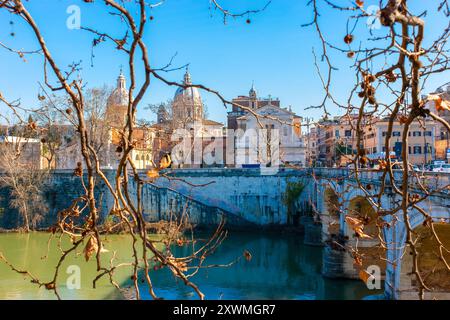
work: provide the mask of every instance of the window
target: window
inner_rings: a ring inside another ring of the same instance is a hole
[[[420,146],[414,146],[413,153],[416,154],[421,154],[422,152],[422,147]]]
[[[340,137],[340,133],[339,130],[335,130],[335,135],[338,139]]]
[[[424,134],[424,136],[430,136],[431,138],[432,134],[432,131],[425,131]]]
[[[420,137],[421,136],[421,132],[419,131],[414,131],[413,134],[414,137]]]
[[[345,134],[344,132],[345,137],[351,137],[352,135],[352,131],[350,130],[345,130]]]
[[[373,154],[377,153],[377,147],[373,147],[373,151],[372,152]]]
[[[401,135],[402,134],[398,131],[394,131],[393,134],[394,137],[400,137]]]

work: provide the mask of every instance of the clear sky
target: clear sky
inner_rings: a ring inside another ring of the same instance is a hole
[[[247,17],[240,19],[229,18],[225,25],[221,13],[210,9],[210,0],[167,0],[164,4],[152,10],[153,19],[150,23],[145,35],[153,67],[163,67],[173,55],[177,54],[173,62],[174,67],[189,63],[193,82],[205,85],[218,90],[228,99],[248,92],[253,80],[259,95],[278,97],[285,107],[292,105],[293,110],[300,115],[318,118],[323,114],[318,110],[304,110],[307,106],[319,104],[323,96],[322,87],[313,63],[312,47],[320,52],[319,43],[313,28],[301,28],[302,24],[312,21],[312,9],[306,6],[307,0],[273,0],[264,12],[250,16],[251,24],[246,23]],[[94,49],[95,57],[91,67],[91,43],[94,35],[82,30],[70,30],[66,27],[67,7],[73,4],[81,6],[81,25],[103,31],[108,31],[118,38],[124,36],[123,27],[116,16],[110,16],[108,9],[98,0],[92,5],[79,0],[32,0],[25,3],[41,28],[48,44],[59,64],[65,67],[74,61],[82,61],[82,76],[90,86],[114,85],[122,64],[127,65],[126,56],[114,49],[114,45],[104,43]],[[38,81],[43,81],[41,56],[27,56],[27,63],[0,47],[0,91],[9,100],[21,98],[23,105],[29,107],[37,105]],[[0,12],[0,41],[17,49],[30,50],[38,48],[31,32],[22,21],[4,12]],[[350,68],[351,62],[343,53],[333,52],[334,65],[340,68],[335,75],[333,91],[343,102],[354,78]],[[328,40],[343,47],[343,38],[346,33],[346,17],[341,13],[325,9],[320,19]],[[157,103],[172,98],[176,88],[166,86],[155,79],[139,111],[139,118],[154,120],[155,116],[142,108],[148,103]],[[226,123],[226,110],[214,96],[202,92],[203,98],[208,107],[211,119]],[[263,7],[268,0],[221,0],[224,7],[237,11]],[[428,15],[426,41],[441,32],[448,22],[441,16]],[[447,73],[430,80],[426,87],[427,92],[450,80]],[[412,6],[434,8],[437,1],[411,0]],[[170,80],[182,80],[183,70],[165,74]],[[355,47],[367,34],[366,30],[356,34]],[[366,0],[366,6],[377,4],[379,0]],[[337,0],[339,4],[348,5],[351,1]],[[337,108],[331,107],[332,113],[339,114]],[[0,105],[0,112],[5,112],[5,107]]]

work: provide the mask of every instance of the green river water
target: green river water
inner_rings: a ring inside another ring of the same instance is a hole
[[[207,263],[226,263],[232,261],[246,249],[251,252],[252,258],[249,262],[242,258],[239,263],[228,268],[202,270],[192,279],[206,295],[206,299],[359,299],[382,292],[368,290],[362,282],[354,280],[334,280],[326,279],[321,276],[322,248],[303,245],[300,235],[291,235],[248,233],[231,233]],[[49,240],[49,234],[36,232],[28,234],[0,234],[0,252],[19,269],[26,269],[44,281],[51,281],[59,255],[58,239]],[[96,274],[96,264],[94,260],[86,262],[80,246],[76,254],[69,255],[61,268],[59,284],[62,299],[122,299],[123,295],[111,285],[106,278],[98,282],[96,290],[91,287]],[[16,273],[0,261],[0,299],[55,299],[55,295],[44,288],[39,288],[25,276]],[[196,295],[179,281],[174,280],[166,269],[150,273],[158,295],[168,299],[197,299]],[[116,251],[116,263],[131,262],[131,240],[129,236],[114,235],[104,238],[105,248],[110,251],[101,255],[103,264],[108,265],[114,251]],[[70,274],[65,272],[70,265],[80,266],[81,272],[81,289],[68,289],[65,284]],[[120,284],[130,284],[131,269],[126,267],[116,270],[115,281]],[[64,239],[61,244],[63,248],[68,248],[68,239]],[[142,287],[143,298],[150,298]],[[182,248],[176,248],[181,254]]]

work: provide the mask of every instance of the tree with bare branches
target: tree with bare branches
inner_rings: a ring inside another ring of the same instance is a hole
[[[23,223],[22,229],[26,232],[36,228],[37,224],[43,219],[48,209],[44,202],[43,193],[47,176],[47,171],[40,168],[41,156],[40,144],[39,140],[14,136],[8,136],[3,138],[0,144],[0,187],[9,189],[11,207],[17,209]]]
[[[217,267],[205,265],[205,260],[225,238],[224,221],[220,223],[209,239],[197,246],[195,239],[188,240],[175,239],[172,233],[165,235],[165,249],[160,249],[148,234],[143,213],[142,187],[159,176],[159,171],[169,167],[171,162],[164,159],[144,177],[138,171],[130,154],[136,146],[133,133],[136,127],[136,113],[142,103],[143,96],[148,92],[153,79],[158,79],[167,85],[184,87],[188,85],[167,80],[161,73],[166,70],[156,69],[151,65],[148,45],[144,40],[144,34],[150,19],[149,11],[153,7],[143,0],[133,1],[121,1],[109,0],[101,1],[106,9],[111,11],[126,30],[124,38],[120,39],[115,38],[106,31],[100,31],[95,28],[86,26],[81,28],[94,36],[93,47],[110,40],[119,52],[126,55],[128,59],[128,70],[131,83],[127,91],[130,98],[126,107],[126,118],[122,126],[115,128],[120,141],[119,160],[115,177],[109,180],[102,168],[99,150],[101,143],[97,130],[91,131],[96,126],[89,122],[94,118],[86,115],[95,113],[98,120],[100,114],[96,108],[103,103],[97,103],[104,95],[93,92],[86,94],[84,80],[77,76],[80,69],[80,63],[74,63],[65,68],[58,62],[46,41],[44,31],[28,9],[28,3],[21,0],[0,1],[0,10],[4,10],[19,17],[32,32],[40,49],[33,52],[20,51],[7,47],[9,51],[20,56],[36,53],[43,57],[43,74],[46,89],[54,94],[58,93],[66,99],[68,106],[65,110],[60,110],[76,130],[82,159],[74,169],[74,175],[78,177],[85,193],[73,201],[71,207],[58,213],[58,222],[52,229],[53,233],[58,233],[62,236],[69,236],[72,240],[72,245],[68,250],[63,250],[52,280],[45,283],[32,277],[33,282],[52,291],[60,298],[57,282],[61,265],[65,258],[83,245],[86,259],[95,258],[97,265],[98,276],[94,282],[103,277],[109,277],[114,285],[112,275],[116,267],[102,265],[100,259],[103,246],[101,235],[115,226],[110,226],[106,229],[101,223],[99,202],[95,196],[95,187],[99,180],[106,185],[114,201],[112,209],[107,215],[114,216],[117,224],[123,225],[133,240],[132,248],[133,254],[132,277],[136,299],[141,297],[138,282],[138,272],[143,272],[149,293],[155,299],[159,298],[154,289],[149,271],[152,266],[169,269],[173,275],[195,291],[201,300],[205,296],[191,279],[200,268]],[[176,257],[170,248],[173,243],[192,247],[191,254],[183,257]],[[23,122],[21,113],[17,110],[23,110],[19,102],[8,102],[7,98],[2,97],[2,101],[14,113],[18,115],[18,122]],[[225,18],[229,16],[237,17],[259,12],[257,10],[235,15],[221,7],[218,2],[214,0],[213,5],[224,14]],[[201,85],[188,84],[217,94],[224,103],[228,103],[218,92]],[[143,73],[143,81],[137,81],[136,73]],[[183,219],[179,217],[175,220],[178,225],[183,225]],[[137,189],[133,195],[130,189],[133,182]],[[32,121],[32,126],[35,131],[37,125]],[[80,223],[78,217],[84,217]]]

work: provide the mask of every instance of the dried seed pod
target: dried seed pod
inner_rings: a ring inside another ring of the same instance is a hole
[[[349,34],[348,34],[344,37],[344,41],[346,44],[350,44],[352,43],[354,39],[353,35]]]
[[[393,72],[391,72],[387,74],[386,73],[385,77],[388,82],[392,83],[396,81],[397,79],[397,75]]]
[[[83,171],[82,164],[81,162],[78,162],[77,165],[76,169],[75,169],[73,174],[76,176],[81,177],[83,175]]]
[[[396,15],[394,14],[397,14],[388,8],[384,8],[386,9],[381,10],[380,15],[380,21],[383,26],[388,26],[388,27],[393,25],[395,21]]]

